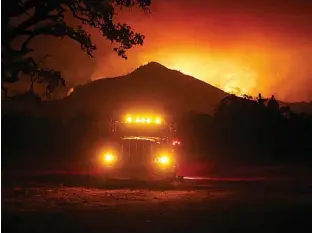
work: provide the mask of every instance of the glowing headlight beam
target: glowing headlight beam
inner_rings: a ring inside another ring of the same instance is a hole
[[[159,157],[155,160],[159,163],[162,164],[169,164],[170,160],[168,156],[164,155]]]
[[[116,161],[117,159],[118,158],[110,153],[106,153],[104,156],[104,163],[109,164],[110,164]]]

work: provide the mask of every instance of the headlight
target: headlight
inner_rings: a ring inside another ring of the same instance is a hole
[[[170,164],[171,161],[169,156],[165,155],[162,155],[156,158],[156,162],[159,164],[165,165]]]
[[[117,157],[114,155],[110,153],[105,153],[103,159],[105,164],[110,165],[116,162],[117,161]]]

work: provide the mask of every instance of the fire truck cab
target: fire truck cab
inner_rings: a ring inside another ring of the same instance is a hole
[[[106,148],[102,153],[103,170],[107,179],[111,178],[118,179],[161,180],[170,182],[176,179],[177,163],[177,156],[175,148],[176,144],[174,137],[175,128],[161,117],[160,116],[137,114],[128,114],[120,120],[113,120],[111,123],[111,135],[112,141],[111,146]]]

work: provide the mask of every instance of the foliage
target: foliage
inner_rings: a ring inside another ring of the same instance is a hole
[[[231,95],[224,98],[219,104],[213,116],[194,112],[190,112],[181,117],[177,127],[178,138],[182,141],[181,146],[187,156],[191,159],[201,158],[220,163],[234,162],[259,163],[302,162],[307,163],[312,161],[311,153],[312,117],[305,114],[295,114],[287,107],[280,107],[275,104],[269,107],[270,101],[276,101],[273,96],[262,104],[256,98],[248,99]],[[53,158],[58,155],[75,159],[78,153],[82,156],[90,155],[92,148],[98,148],[102,140],[107,136],[109,121],[107,117],[107,125],[101,128],[96,120],[85,114],[78,115],[70,121],[65,123],[50,119],[39,119],[23,116],[17,112],[16,116],[4,116],[3,121],[4,149],[8,153],[13,150],[22,157],[27,152],[31,155],[39,157],[43,155]]]
[[[137,6],[145,11],[149,11],[150,0],[10,0],[3,5],[2,18],[2,84],[7,82],[12,83],[18,81],[21,74],[25,74],[31,77],[33,81],[46,84],[48,96],[58,85],[65,85],[65,81],[60,72],[49,69],[44,69],[40,68],[40,63],[34,59],[33,50],[30,45],[31,41],[35,38],[42,35],[58,37],[62,38],[67,37],[80,44],[82,50],[92,57],[96,46],[92,41],[91,36],[86,29],[86,26],[99,30],[101,34],[113,43],[117,45],[114,49],[120,57],[127,59],[126,51],[130,49],[134,46],[143,44],[144,36],[133,31],[129,25],[114,22],[115,10],[117,7],[121,8]],[[71,20],[78,22],[78,26],[72,26],[70,23]],[[20,45],[18,49],[13,45],[17,40]]]
[[[268,99],[264,98],[260,95],[256,98],[245,97],[241,98],[234,95],[231,95],[224,98],[219,104],[214,114],[211,118],[201,114],[190,116],[179,124],[179,131],[181,139],[186,150],[193,154],[201,154],[212,160],[220,160],[223,162],[235,162],[239,161],[252,162],[271,162],[294,161],[312,161],[311,153],[312,149],[309,139],[312,134],[312,117],[305,114],[294,114],[289,107],[280,107],[274,96]]]

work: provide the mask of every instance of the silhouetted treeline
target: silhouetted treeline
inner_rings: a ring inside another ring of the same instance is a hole
[[[82,114],[77,116],[68,122],[64,122],[57,120],[30,117],[17,114],[11,114],[2,116],[2,162],[15,163],[18,161],[22,162],[32,161],[35,167],[43,161],[44,161],[52,166],[56,164],[61,166],[69,162],[88,162],[90,157],[94,156],[96,150],[103,139],[107,137],[109,128],[106,121],[100,125],[89,116]]]
[[[270,100],[262,99],[261,95],[255,100],[248,96],[242,98],[232,95],[222,99],[213,116],[197,114],[192,114],[182,120],[179,125],[179,132],[187,151],[196,156],[204,156],[213,160],[221,160],[235,161],[252,163],[267,162],[307,162],[312,161],[312,117],[305,114],[295,114],[287,107],[280,107],[273,95]]]
[[[256,99],[246,96],[242,98],[232,95],[222,99],[213,116],[192,112],[180,117],[177,121],[178,127],[178,135],[181,139],[184,154],[190,158],[206,158],[212,161],[245,162],[252,163],[269,162],[312,162],[312,117],[304,114],[295,114],[286,107],[280,107],[273,95],[268,101],[260,96]],[[109,125],[109,120],[100,123],[96,120],[84,114],[79,115],[70,121],[65,123],[61,121],[35,118],[14,114],[2,115],[2,158],[6,161],[45,160],[50,162],[55,160],[58,165],[62,161],[87,161],[94,156],[96,151],[108,135]]]

